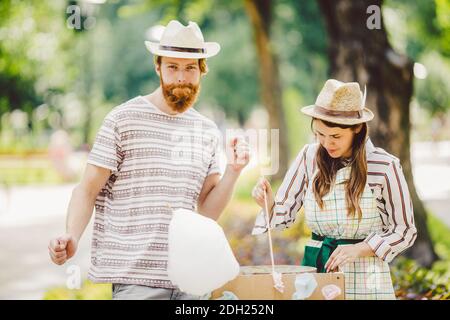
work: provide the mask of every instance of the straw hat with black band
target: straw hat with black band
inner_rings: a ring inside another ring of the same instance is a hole
[[[220,45],[215,42],[205,42],[201,30],[195,22],[190,22],[186,27],[176,20],[172,20],[166,26],[159,42],[144,41],[147,48],[152,54],[160,56],[176,58],[199,59],[212,57],[220,51]]]
[[[346,125],[352,125],[367,122],[373,119],[374,115],[365,105],[366,95],[366,91],[362,92],[358,83],[354,82],[345,83],[334,79],[328,79],[318,96],[314,105],[312,105],[301,108],[301,112],[309,116],[319,119],[334,123]]]

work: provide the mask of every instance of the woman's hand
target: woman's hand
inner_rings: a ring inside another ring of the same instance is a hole
[[[271,214],[271,212],[274,205],[274,201],[273,192],[270,184],[268,180],[264,178],[260,178],[255,186],[252,191],[252,196],[258,205],[265,210],[264,194],[264,190],[266,192],[267,200],[267,204],[269,212],[269,217]]]
[[[375,256],[372,250],[366,242],[361,242],[356,244],[350,245],[341,245],[337,247],[330,257],[325,265],[326,272],[336,271],[343,266],[348,263],[354,262],[357,258]]]

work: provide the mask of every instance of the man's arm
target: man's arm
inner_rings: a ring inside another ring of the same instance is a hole
[[[48,248],[50,256],[53,262],[59,265],[63,264],[74,255],[77,249],[78,243],[85,229],[89,222],[92,215],[97,195],[105,185],[111,173],[109,169],[102,168],[91,164],[87,164],[85,171],[80,183],[74,189],[69,203],[66,222],[66,234],[51,240]]]
[[[249,163],[249,148],[247,143],[242,139],[235,138],[230,141],[227,154],[230,158],[224,174],[220,180],[220,174],[214,174],[207,176],[204,183],[198,199],[198,212],[212,219],[217,220],[230,200],[234,189],[235,184],[242,170]]]
[[[210,175],[206,178],[198,200],[198,212],[212,219],[217,220],[224,209],[230,200],[234,189],[234,186],[239,176],[240,172],[234,172],[231,170],[227,169],[221,180],[220,178],[220,174],[214,174]]]
[[[75,237],[77,241],[79,241],[92,215],[95,203],[95,199],[101,190],[105,185],[111,174],[110,170],[96,166],[91,164],[87,164],[84,175],[79,185],[73,190],[71,199],[69,204],[66,222],[66,233]]]

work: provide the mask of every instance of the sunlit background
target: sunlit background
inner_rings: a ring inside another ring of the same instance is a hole
[[[232,0],[152,1],[60,1],[2,0],[0,4],[0,299],[107,299],[111,297],[110,285],[94,285],[85,281],[80,290],[69,290],[66,285],[71,265],[79,267],[82,279],[86,279],[90,258],[91,224],[86,230],[76,256],[63,266],[51,264],[47,251],[48,240],[65,232],[66,211],[71,192],[83,171],[87,155],[103,118],[113,107],[138,95],[148,94],[159,85],[151,54],[145,49],[144,40],[157,39],[161,34],[161,26],[174,18],[186,24],[191,20],[199,24],[206,40],[220,42],[222,49],[218,56],[208,60],[209,72],[203,79],[200,98],[195,108],[216,122],[224,134],[226,129],[268,128],[276,117],[288,147],[280,150],[284,165],[288,165],[303,145],[313,140],[309,120],[297,111],[300,106],[312,104],[326,79],[330,77],[330,61],[327,31],[318,1],[279,0],[271,1]],[[450,0],[388,1],[382,3],[382,13],[390,44],[396,52],[407,55],[413,63],[413,95],[410,102],[411,164],[417,193],[425,206],[430,240],[436,254],[425,264],[406,255],[393,263],[392,272],[398,297],[410,299],[449,298],[450,241]],[[258,208],[251,199],[250,192],[260,174],[254,159],[240,179],[233,199],[220,221],[241,265],[268,264],[268,245],[264,237],[256,238],[249,235]],[[278,264],[298,264],[302,257],[304,241],[310,234],[300,217],[294,227],[275,234],[275,259]],[[267,89],[267,75],[274,79],[279,98],[277,113],[269,115],[264,93]],[[270,70],[261,65],[264,46],[270,48],[268,56],[276,62]],[[259,34],[270,29],[269,43],[256,42]],[[256,24],[254,8],[260,8],[262,25]],[[279,184],[285,168],[273,178],[274,184]],[[269,7],[270,19],[263,15]]]

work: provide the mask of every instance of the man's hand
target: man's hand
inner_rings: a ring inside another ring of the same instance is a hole
[[[84,174],[79,185],[74,188],[69,204],[66,225],[66,234],[51,240],[48,247],[50,257],[55,264],[62,265],[69,259],[75,255],[79,241],[92,215],[94,208],[95,200],[97,196],[106,183],[111,174],[110,170],[87,163]]]
[[[52,239],[49,244],[48,248],[51,259],[55,264],[60,265],[64,264],[68,260],[75,255],[78,245],[78,241],[72,236],[66,233],[65,235]]]
[[[226,153],[228,157],[228,166],[235,172],[239,173],[249,162],[250,156],[248,143],[246,142],[244,138],[240,137],[236,137],[231,139],[228,145]]]

